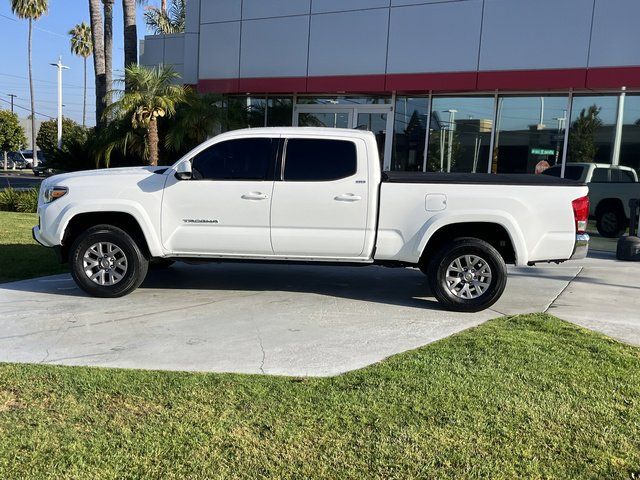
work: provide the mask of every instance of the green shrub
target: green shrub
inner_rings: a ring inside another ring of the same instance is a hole
[[[16,211],[23,213],[34,213],[37,211],[38,203],[39,190],[34,188],[25,191],[19,192],[18,198],[16,204]]]
[[[37,209],[39,192],[38,189],[31,189],[23,191],[19,191],[12,188],[8,188],[0,191],[0,211],[5,211],[27,213],[35,213]]]
[[[5,211],[16,211],[17,204],[19,192],[12,188],[7,188],[0,191],[0,210]]]

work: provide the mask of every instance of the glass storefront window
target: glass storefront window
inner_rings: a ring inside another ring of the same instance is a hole
[[[364,105],[387,104],[391,103],[391,96],[381,97],[352,97],[341,96],[337,97],[297,97],[297,104],[330,105]]]
[[[625,98],[621,148],[619,162],[621,166],[630,167],[640,172],[640,95],[627,95]]]
[[[569,145],[567,155],[567,162],[580,162],[611,163],[615,136],[617,114],[618,96],[574,96],[569,133]]]
[[[427,164],[427,171],[458,172],[487,172],[492,128],[494,115],[494,97],[437,97],[433,98]]]
[[[268,98],[267,103],[267,117],[266,126],[270,127],[285,126],[291,126],[293,117],[293,101],[291,97],[284,97],[282,98]]]
[[[267,109],[267,102],[266,98],[247,97],[246,113],[247,119],[247,127],[253,128],[264,127]]]
[[[396,98],[392,161],[392,170],[409,171],[423,171],[423,166],[428,114],[428,107],[429,99],[425,97],[417,98],[400,96]]]
[[[514,173],[527,174],[540,173],[546,169],[562,162],[565,132],[567,120],[568,96],[539,96],[537,97],[501,97],[498,101],[498,110],[492,166],[492,173]]]

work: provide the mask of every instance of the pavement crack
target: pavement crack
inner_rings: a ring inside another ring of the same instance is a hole
[[[262,338],[259,331],[257,329],[256,332],[258,340],[262,355],[261,362],[259,368],[259,370],[261,374],[265,374],[264,367],[265,362],[266,358],[266,354],[263,343]]]
[[[584,269],[584,267],[580,267],[578,271],[567,283],[564,287],[552,300],[544,311],[543,313],[547,313],[554,305],[556,301],[560,298],[573,282],[580,276]]]

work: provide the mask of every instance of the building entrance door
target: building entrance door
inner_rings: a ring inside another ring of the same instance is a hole
[[[393,124],[393,105],[363,105],[301,104],[294,106],[294,126],[308,127],[351,128],[372,131],[376,137],[383,170],[390,170],[391,161]]]

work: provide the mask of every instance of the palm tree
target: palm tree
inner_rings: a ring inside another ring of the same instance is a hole
[[[124,64],[125,68],[131,65],[137,64],[137,44],[138,40],[137,35],[136,12],[136,7],[140,0],[122,0],[124,28],[124,45],[125,59]]]
[[[162,117],[171,117],[175,114],[177,105],[185,101],[186,95],[186,87],[173,83],[180,77],[172,67],[162,66],[152,68],[135,65],[131,65],[125,69],[125,78],[118,81],[121,85],[129,85],[129,90],[119,90],[114,92],[118,99],[106,109],[105,115],[118,120],[129,119],[133,129],[144,129],[148,151],[148,165],[157,165],[159,148],[158,119]]]
[[[178,106],[175,118],[169,127],[165,141],[165,146],[173,151],[182,153],[200,144],[223,128],[225,113],[222,95],[210,93],[200,94],[191,89],[187,89],[184,103]]]
[[[145,18],[147,26],[152,30],[154,34],[170,34],[181,33],[185,31],[186,21],[186,0],[172,0],[169,10],[153,7],[148,7],[145,13]]]
[[[103,126],[103,114],[106,106],[105,100],[107,91],[106,84],[105,56],[104,33],[104,27],[102,17],[102,4],[101,0],[89,0],[90,18],[93,50],[95,81],[96,109],[96,119],[98,126]]]
[[[111,102],[111,92],[113,88],[113,82],[112,78],[113,72],[112,66],[113,52],[113,7],[115,0],[102,0],[104,8],[104,41],[105,63],[105,72],[106,94],[105,101],[108,106]]]
[[[68,32],[71,37],[71,52],[74,54],[83,58],[84,66],[84,88],[83,111],[83,127],[86,127],[86,113],[87,91],[87,59],[92,53],[93,49],[91,35],[91,28],[83,21]]]
[[[37,20],[48,11],[48,0],[11,0],[11,7],[14,14],[20,18],[29,20],[28,41],[28,59],[29,79],[31,110],[31,131],[33,155],[33,163],[35,167],[38,163],[37,156],[35,117],[35,102],[32,69],[32,43],[33,21]]]

